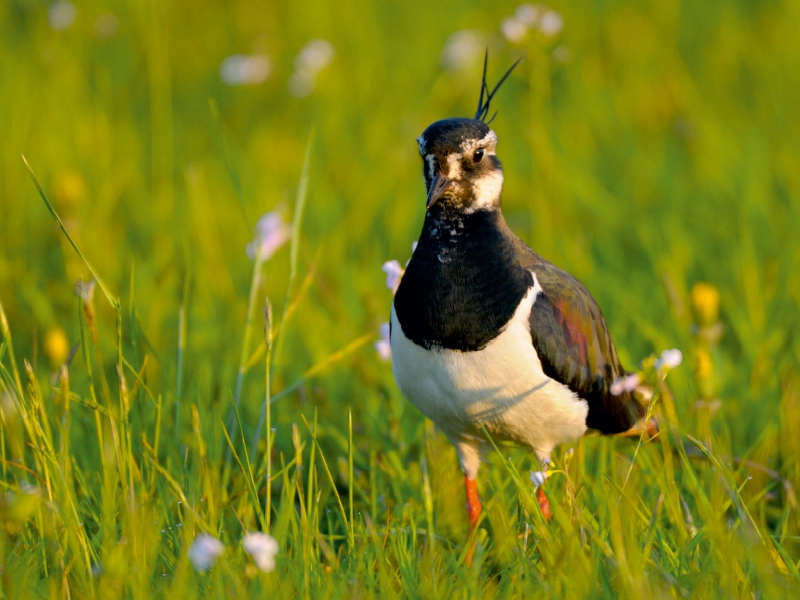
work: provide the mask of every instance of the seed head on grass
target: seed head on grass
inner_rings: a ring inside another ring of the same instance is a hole
[[[74,289],[75,294],[81,298],[83,306],[85,319],[87,325],[91,333],[93,343],[96,344],[98,339],[95,315],[95,311],[93,303],[93,296],[96,284],[94,279],[88,282],[79,279],[75,284]]]

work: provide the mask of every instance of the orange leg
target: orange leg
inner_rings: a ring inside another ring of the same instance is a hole
[[[472,537],[480,516],[482,508],[481,502],[478,495],[476,479],[472,479],[468,476],[465,476],[466,500],[466,504],[467,514],[470,522],[469,537]],[[469,548],[466,559],[468,565],[471,565],[475,542],[473,538]]]
[[[552,517],[549,500],[544,492],[542,483],[539,487],[537,491],[537,501],[539,505],[543,517],[545,521],[549,521]]]

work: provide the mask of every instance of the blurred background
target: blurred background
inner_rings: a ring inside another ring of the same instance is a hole
[[[800,401],[800,281],[796,272],[800,254],[800,2],[711,0],[705,2],[600,0],[532,5],[509,1],[379,2],[130,2],[10,0],[0,4],[0,293],[18,362],[28,358],[44,385],[80,337],[79,303],[72,286],[91,275],[47,211],[20,157],[24,154],[74,241],[122,304],[124,352],[138,371],[147,353],[146,382],[164,399],[164,426],[183,440],[190,434],[190,404],[223,415],[244,357],[258,357],[264,297],[270,297],[279,321],[289,281],[290,245],[284,244],[265,262],[255,297],[252,341],[242,350],[254,262],[245,252],[259,217],[271,211],[291,223],[306,150],[310,142],[307,200],[300,230],[293,298],[303,289],[276,356],[273,392],[279,393],[315,365],[319,368],[273,406],[278,448],[292,447],[285,426],[316,410],[333,441],[345,439],[348,407],[353,410],[356,437],[387,447],[418,447],[424,420],[397,392],[389,366],[372,347],[392,301],[381,266],[392,258],[404,264],[422,225],[424,190],[415,139],[431,121],[475,112],[484,50],[489,49],[489,81],[494,83],[519,56],[523,60],[496,98],[498,154],[505,167],[504,212],[513,230],[545,257],[574,274],[598,298],[625,365],[634,369],[649,354],[676,346],[684,352],[684,365],[670,377],[676,414],[690,430],[701,420],[730,442],[733,453],[787,469],[797,481],[800,424],[786,418]],[[246,368],[241,396],[247,432],[253,434],[264,392],[263,360]],[[95,294],[101,348],[111,366],[115,356],[115,312],[98,290]],[[86,376],[78,358],[70,373],[72,390],[86,390]],[[156,414],[152,403],[141,402],[139,427],[146,428]],[[221,450],[220,430],[209,417],[209,435]]]
[[[232,397],[239,397],[247,452],[279,465],[294,455],[296,472],[273,481],[276,521],[283,570],[305,591],[314,561],[298,548],[317,548],[320,586],[336,581],[347,598],[351,579],[373,572],[372,551],[356,545],[352,508],[386,526],[374,563],[388,566],[384,591],[443,572],[453,586],[464,579],[454,553],[466,534],[458,465],[452,448],[397,391],[380,336],[392,302],[383,263],[408,261],[423,220],[424,188],[415,138],[435,119],[475,114],[484,50],[488,50],[490,84],[518,58],[523,59],[495,100],[498,153],[505,168],[504,212],[512,228],[539,253],[579,278],[599,301],[624,364],[632,369],[668,347],[684,352],[662,403],[671,441],[641,451],[628,490],[644,518],[629,522],[608,495],[628,483],[635,446],[588,438],[578,444],[571,472],[581,495],[576,502],[569,479],[547,484],[556,506],[581,506],[580,535],[598,523],[592,546],[538,548],[551,585],[576,585],[575,569],[593,556],[587,586],[600,577],[612,596],[618,585],[673,586],[685,596],[706,584],[714,597],[775,580],[773,567],[798,576],[800,518],[793,490],[800,484],[800,146],[800,3],[789,0],[626,1],[478,2],[245,2],[9,0],[0,4],[0,304],[5,319],[0,354],[3,477],[0,507],[9,554],[6,573],[25,572],[32,589],[59,559],[48,533],[14,503],[56,464],[66,483],[51,498],[60,532],[73,532],[68,505],[89,541],[61,540],[68,555],[86,557],[68,578],[88,590],[98,577],[93,564],[132,586],[171,581],[182,598],[195,527],[237,545],[242,530],[255,529],[264,489],[250,502],[223,435]],[[495,563],[516,573],[526,569],[519,498],[500,456],[483,481]],[[302,529],[302,461],[312,448],[301,418],[318,421],[317,441],[332,470],[319,478],[311,529]],[[272,353],[274,452],[267,453],[259,418],[265,392],[263,306],[269,297],[281,338]],[[23,153],[72,240],[121,305],[118,313],[96,287],[92,311],[82,307],[74,286],[92,275],[50,215],[22,161]],[[398,537],[386,548],[390,527],[424,522],[453,545],[428,546],[431,566],[398,579],[393,562],[416,566],[417,541]],[[115,365],[124,363],[131,390],[128,446],[102,446],[117,425],[107,416],[117,410]],[[153,520],[126,505],[124,465],[145,475],[134,484],[145,511],[160,505]],[[745,535],[750,520],[780,547],[761,560]],[[682,450],[690,433],[721,457],[713,463]],[[73,400],[69,421],[56,373],[67,360]],[[129,568],[138,548],[152,548],[140,582]],[[635,557],[619,581],[609,548]],[[336,569],[346,533],[356,560]],[[336,489],[350,496],[350,525],[334,499]],[[256,232],[266,236],[262,265],[253,262]],[[560,541],[583,539],[566,518]],[[38,409],[43,430],[16,416]],[[32,476],[12,463],[27,454]],[[97,351],[76,352],[82,335]],[[528,469],[522,450],[508,458]],[[353,445],[348,443],[348,411],[352,411]],[[179,484],[198,509],[187,510]],[[51,460],[33,450],[56,447]]]
[[[669,346],[683,349],[689,360],[675,379],[678,412],[689,412],[699,395],[722,399],[721,410],[741,448],[749,448],[778,417],[781,393],[797,388],[800,231],[798,196],[800,189],[800,6],[795,2],[650,2],[602,1],[521,6],[515,2],[451,2],[414,6],[404,2],[87,2],[14,0],[0,6],[0,153],[0,295],[19,354],[44,374],[80,336],[74,282],[91,277],[48,213],[19,156],[24,153],[70,234],[136,323],[124,336],[143,334],[163,365],[152,362],[147,373],[169,394],[174,385],[180,307],[186,304],[186,394],[214,402],[233,386],[240,357],[252,263],[244,251],[260,215],[277,209],[291,221],[306,144],[314,131],[299,257],[299,282],[314,264],[313,282],[288,328],[276,372],[276,389],[387,319],[391,293],[384,287],[383,261],[407,260],[422,223],[424,190],[414,138],[433,120],[474,114],[484,49],[489,48],[489,80],[495,82],[516,57],[524,59],[496,99],[499,154],[505,168],[504,210],[512,228],[541,254],[580,278],[599,300],[626,365]],[[405,411],[389,372],[368,343],[289,402],[314,400],[336,420],[343,401],[359,410],[387,402],[397,413]],[[712,352],[713,382],[698,392],[691,290],[697,282],[709,282],[712,306],[717,293],[724,332]],[[288,279],[288,245],[267,261],[261,293],[281,307]],[[244,410],[256,411],[263,384],[261,376],[246,380]],[[109,329],[104,348],[113,354],[114,312],[103,300],[98,317]]]

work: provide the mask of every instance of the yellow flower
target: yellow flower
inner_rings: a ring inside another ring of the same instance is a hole
[[[63,173],[57,177],[53,185],[53,194],[59,208],[69,214],[69,210],[82,202],[85,198],[87,194],[87,190],[86,185],[82,176],[78,171],[71,170]]]
[[[44,345],[44,352],[50,363],[51,368],[55,368],[64,363],[70,351],[70,347],[68,339],[63,329],[57,325],[48,329],[45,334]]]
[[[710,356],[707,350],[703,348],[698,348],[696,355],[696,374],[699,379],[707,379],[711,376],[712,370],[712,364]]]
[[[692,305],[698,325],[702,327],[707,327],[713,324],[717,321],[720,301],[718,290],[711,284],[703,282],[696,283],[691,292],[691,299]]]

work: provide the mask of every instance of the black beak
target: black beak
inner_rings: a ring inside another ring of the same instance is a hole
[[[453,180],[439,173],[437,173],[431,185],[427,198],[426,208],[429,208],[434,205],[439,198],[444,194],[453,182]]]

